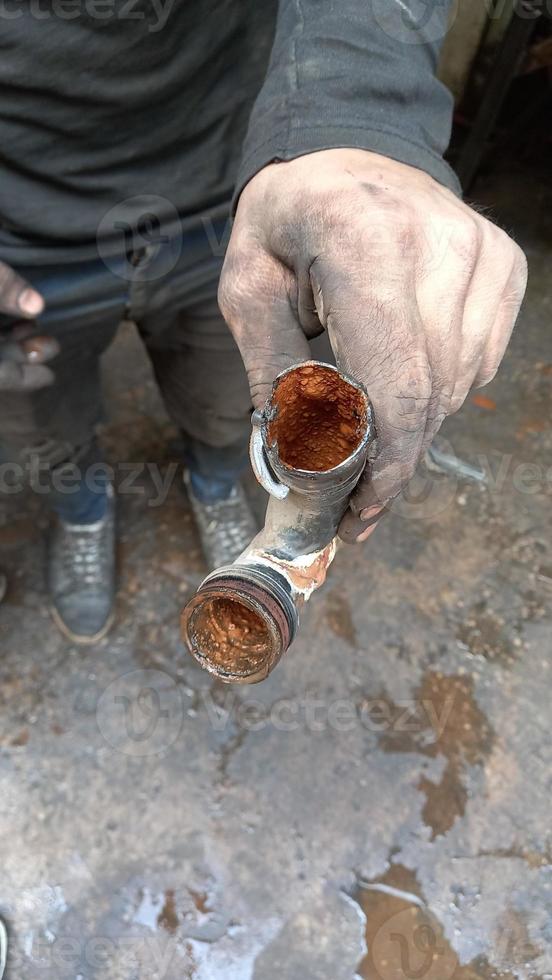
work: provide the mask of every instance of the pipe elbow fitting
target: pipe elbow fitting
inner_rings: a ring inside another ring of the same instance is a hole
[[[375,436],[372,410],[366,389],[357,381],[330,365],[310,360],[280,373],[274,382],[272,392],[262,412],[254,412],[250,456],[255,475],[270,495],[263,529],[233,564],[216,570],[206,578],[181,614],[182,637],[198,662],[222,681],[233,683],[254,683],[266,678],[296,636],[301,607],[323,583],[337,548],[336,532],[351,495],[366,464],[368,449]]]

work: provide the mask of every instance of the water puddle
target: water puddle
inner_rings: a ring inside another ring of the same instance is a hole
[[[158,924],[158,920],[161,915],[163,904],[163,896],[152,894],[148,888],[140,889],[138,905],[132,917],[133,923],[144,926],[156,932]]]
[[[326,595],[326,618],[328,625],[335,636],[343,640],[353,648],[357,647],[357,636],[349,603],[339,592],[334,591]]]
[[[423,776],[417,786],[427,797],[421,817],[431,830],[432,840],[445,833],[452,827],[456,819],[464,814],[467,798],[467,790],[462,778],[464,766],[481,764],[491,751],[495,736],[490,724],[476,702],[472,678],[464,675],[444,675],[438,672],[428,672],[414,695],[410,719],[401,725],[397,724],[380,737],[379,744],[384,751],[392,753],[413,752],[434,758],[442,754],[446,760],[446,765],[439,783],[435,783]],[[391,712],[400,712],[402,708],[387,700]]]
[[[513,974],[495,969],[485,957],[478,957],[463,967],[446,937],[440,923],[427,907],[414,872],[399,864],[393,864],[383,876],[371,882],[361,882],[355,897],[366,916],[366,940],[368,952],[358,967],[358,975],[365,980],[516,980]]]

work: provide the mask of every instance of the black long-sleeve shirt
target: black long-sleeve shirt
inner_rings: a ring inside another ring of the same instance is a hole
[[[228,203],[254,173],[272,160],[287,160],[318,149],[343,146],[371,149],[420,168],[457,191],[457,179],[442,158],[450,136],[452,98],[434,74],[451,0],[51,0],[4,0],[0,29],[0,258],[11,262],[48,261],[95,254],[97,233],[116,250],[122,247],[122,226],[144,214],[144,195],[155,195],[147,207],[170,231],[177,215],[184,228],[200,215],[216,218],[228,212]]]

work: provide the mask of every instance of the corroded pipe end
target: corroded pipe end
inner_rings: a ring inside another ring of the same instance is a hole
[[[335,480],[345,465],[354,466],[373,437],[372,410],[366,390],[359,382],[330,365],[315,361],[309,361],[292,367],[278,375],[273,385],[271,396],[264,409],[262,429],[265,448],[272,464],[286,473],[303,472],[335,474]]]
[[[251,684],[264,680],[288,648],[296,632],[298,621],[297,613],[283,578],[254,567],[231,566],[216,572],[205,581],[183,610],[181,617],[181,636],[197,662],[223,682]]]

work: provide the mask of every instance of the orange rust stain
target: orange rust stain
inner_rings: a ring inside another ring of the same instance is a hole
[[[273,397],[273,402],[277,410],[276,416],[268,427],[269,444],[276,444],[281,461],[292,468],[320,472],[331,469],[349,457],[361,442],[366,424],[366,404],[361,392],[328,368],[304,364],[280,379]]]
[[[299,560],[289,561],[279,558],[272,558],[271,563],[280,567],[290,583],[295,590],[308,596],[324,583],[330,565],[335,555],[335,544],[333,540],[321,551],[317,553],[315,559],[310,555],[305,555],[300,565]]]
[[[480,408],[492,411],[496,410],[496,402],[489,397],[481,394],[476,394],[472,396],[471,400],[473,404]]]
[[[517,440],[522,440],[525,436],[544,431],[548,428],[549,422],[544,418],[529,418],[522,422],[522,423],[516,431],[515,435]]]
[[[168,932],[172,934],[176,932],[179,923],[178,916],[176,912],[174,890],[168,889],[165,893],[165,901],[162,909],[157,918],[157,924]]]
[[[206,914],[210,911],[208,895],[204,892],[200,892],[189,888],[188,891],[193,901],[195,907],[201,914]]]
[[[11,746],[18,747],[22,747],[28,744],[29,738],[29,731],[27,728],[23,728],[11,741]]]
[[[268,628],[259,615],[237,599],[216,597],[206,599],[194,614],[192,627],[194,643],[199,651],[215,665],[229,672],[237,670],[252,673],[264,664],[271,652],[271,640]]]

